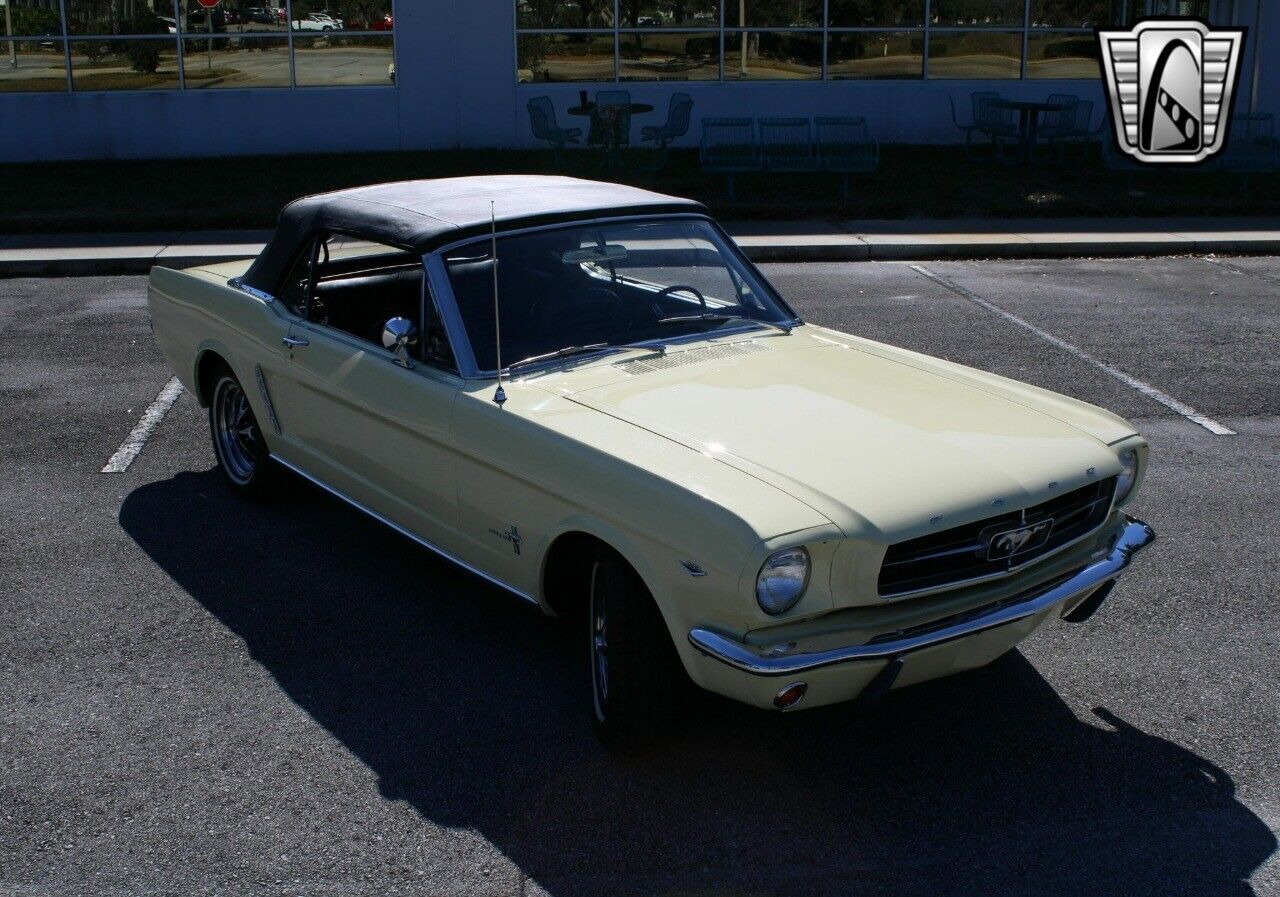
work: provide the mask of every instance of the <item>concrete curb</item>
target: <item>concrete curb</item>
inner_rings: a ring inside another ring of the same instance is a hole
[[[879,230],[867,222],[753,222],[728,225],[728,229],[750,258],[759,262],[921,261],[956,259],[1002,259],[1151,256],[1195,254],[1252,255],[1280,254],[1280,231],[1259,228],[1255,221],[1098,222],[1040,220],[1002,223],[1005,227],[993,227],[994,222],[877,222]],[[73,235],[38,237],[11,237],[0,241],[0,278],[147,274],[154,265],[182,268],[254,257],[270,234],[257,231],[202,234]],[[1125,229],[1107,230],[1120,223]]]

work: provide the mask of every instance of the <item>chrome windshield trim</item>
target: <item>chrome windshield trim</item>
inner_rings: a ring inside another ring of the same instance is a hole
[[[234,277],[227,281],[227,285],[256,298],[266,303],[272,303],[276,300],[273,295],[250,285],[244,283],[240,277]]]
[[[490,380],[498,378],[498,370],[480,370],[456,300],[443,257],[454,249],[478,243],[486,244],[490,238],[482,235],[458,240],[444,245],[423,256],[430,287],[436,299],[462,378],[468,380]],[[785,313],[792,315],[786,322],[793,328],[803,325],[804,321],[797,315],[718,223],[707,214],[692,212],[667,213],[586,218],[497,231],[498,238],[569,228],[628,222],[694,220],[707,223],[724,243],[727,250],[759,280]],[[701,331],[681,336],[626,343],[627,348],[654,348],[750,332],[770,326],[762,322],[750,322],[753,326],[739,327],[711,332]],[[521,377],[550,365],[571,361],[572,358],[550,359],[544,364],[531,365],[521,372]]]
[[[794,675],[846,662],[885,660],[1029,618],[1053,606],[1093,590],[1122,573],[1136,554],[1154,540],[1155,534],[1150,526],[1134,518],[1127,518],[1127,523],[1107,557],[1087,565],[1054,586],[1034,589],[1015,603],[1002,605],[990,611],[935,630],[888,641],[866,643],[822,650],[805,651],[802,643],[785,655],[767,655],[771,646],[752,646],[706,629],[694,628],[688,634],[689,642],[700,652],[740,671],[766,677]]]
[[[290,470],[340,500],[455,565],[520,598],[535,605],[540,604],[536,598],[467,563],[379,513],[367,507],[292,463],[272,454],[271,460]]]

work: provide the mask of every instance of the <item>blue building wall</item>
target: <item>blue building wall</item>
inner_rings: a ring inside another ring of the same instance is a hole
[[[516,84],[513,2],[504,0],[400,0],[396,4],[396,85],[334,88],[0,94],[0,161],[22,161],[472,147],[534,146],[524,104],[533,96],[550,95],[559,111],[576,104],[579,89],[596,90],[595,84]],[[1012,98],[1042,98],[1053,92],[1070,92],[1095,101],[1095,124],[1102,114],[1104,100],[1101,81],[1010,80],[992,81],[925,80],[919,81],[731,82],[627,83],[634,100],[664,108],[672,90],[688,91],[695,100],[694,118],[724,115],[863,115],[881,142],[940,143],[962,139],[951,120],[948,94],[955,97],[965,120],[967,97],[974,89],[994,89]],[[1280,113],[1280,8],[1271,0],[1228,0],[1217,20],[1251,27],[1234,109]],[[696,123],[684,143],[696,143]],[[1259,9],[1267,20],[1257,27]],[[1255,74],[1253,59],[1262,59]]]

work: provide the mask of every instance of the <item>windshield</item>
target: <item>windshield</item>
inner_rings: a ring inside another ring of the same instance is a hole
[[[654,340],[665,341],[702,332],[711,334],[756,322],[790,324],[795,317],[770,288],[731,252],[716,229],[705,221],[684,219],[604,223],[558,228],[499,238],[497,250],[503,365],[575,346],[617,345]],[[447,253],[443,261],[480,371],[497,370],[494,318],[493,274],[489,240],[481,240]]]

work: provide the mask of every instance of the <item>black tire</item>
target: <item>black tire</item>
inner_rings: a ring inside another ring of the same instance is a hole
[[[211,437],[219,468],[233,491],[247,498],[263,499],[274,495],[279,485],[281,470],[271,460],[265,437],[249,402],[248,395],[229,368],[222,366],[214,375],[208,410]]]
[[[687,680],[669,632],[656,605],[641,579],[619,556],[603,551],[593,565],[588,610],[588,644],[592,693],[592,717],[596,733],[608,750],[624,750],[654,740],[673,719],[687,691]]]

